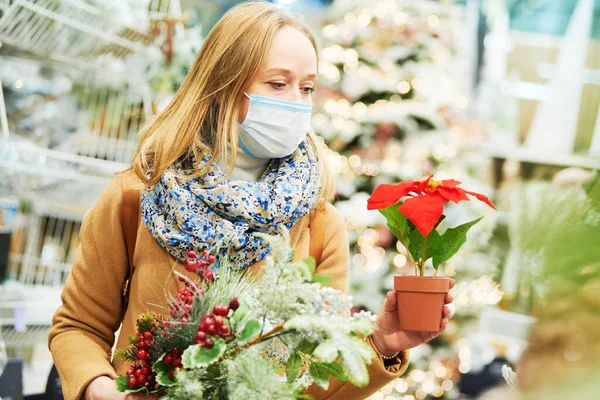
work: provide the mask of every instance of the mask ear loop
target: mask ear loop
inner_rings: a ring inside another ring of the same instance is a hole
[[[244,91],[244,95],[248,97],[250,100],[251,98],[251,96],[249,95],[245,92]]]

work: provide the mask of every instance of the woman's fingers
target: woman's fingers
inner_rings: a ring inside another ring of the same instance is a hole
[[[386,296],[383,303],[381,310],[389,313],[394,312],[397,310],[397,306],[396,295],[394,291],[389,291]]]
[[[454,288],[455,284],[456,286],[456,281],[453,279],[451,279],[450,282],[450,289]]]
[[[452,294],[451,293],[447,293],[445,297],[445,304],[447,304],[452,303],[454,299]]]

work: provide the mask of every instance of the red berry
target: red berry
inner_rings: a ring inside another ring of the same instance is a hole
[[[173,366],[176,367],[182,367],[182,361],[181,357],[176,357],[173,362]]]
[[[126,375],[131,376],[133,376],[135,372],[134,368],[132,367],[127,370]]]
[[[195,251],[188,251],[187,256],[188,258],[192,258],[193,259],[197,258],[197,255]]]
[[[239,306],[240,305],[238,299],[235,297],[230,301],[229,308],[235,311]]]
[[[214,347],[214,343],[211,339],[207,339],[204,346],[202,347],[205,347],[209,349],[212,349]]]
[[[144,333],[144,338],[147,339],[151,339],[153,336],[151,332],[148,331]]]
[[[152,371],[150,367],[144,367],[142,368],[143,374],[147,376],[152,374]]]
[[[136,377],[138,384],[143,385],[147,382],[147,378],[146,375],[138,375]]]
[[[130,389],[134,389],[137,388],[138,384],[138,382],[136,378],[134,377],[130,377],[128,381],[128,386]]]
[[[226,336],[229,335],[230,331],[228,326],[224,325],[220,327],[219,331],[222,336]]]
[[[182,355],[182,351],[178,348],[176,347],[171,350],[171,354],[175,357],[180,357]]]
[[[174,374],[175,370],[173,369],[169,369],[167,373],[167,376],[172,380],[174,380],[175,379]]]
[[[196,335],[196,341],[204,341],[206,338],[206,333],[202,331],[198,331]]]
[[[203,250],[202,254],[204,255],[202,256],[206,256],[205,257],[209,255],[209,251],[207,250]]]
[[[169,322],[165,320],[163,321],[162,322],[162,326],[164,327],[168,327],[169,323]]]
[[[224,321],[223,318],[219,317],[216,317],[215,320],[215,324],[216,328],[219,328],[223,326],[224,325]]]
[[[137,351],[137,358],[141,360],[145,360],[148,356],[148,354],[146,350],[141,349]]]
[[[207,334],[212,336],[217,334],[217,329],[215,325],[213,324],[209,325],[208,326],[206,332]]]
[[[215,256],[211,255],[208,258],[208,262],[211,264],[213,264],[216,260]]]
[[[196,269],[198,264],[189,262],[187,264],[186,262],[185,269],[189,272],[194,272]]]
[[[184,282],[185,280],[186,279],[182,276],[179,276],[178,279],[180,282]]]
[[[139,376],[143,376],[145,375],[143,371],[143,368],[142,368],[135,370],[135,375],[136,379],[138,379],[139,382]]]
[[[205,276],[206,279],[208,280],[212,280],[214,276],[213,272],[209,271],[208,271]]]
[[[166,354],[163,359],[163,363],[169,365],[173,363],[173,356],[170,354]]]

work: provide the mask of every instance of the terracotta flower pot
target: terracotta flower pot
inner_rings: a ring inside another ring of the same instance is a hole
[[[445,296],[450,288],[450,278],[439,277],[394,276],[394,289],[396,293],[400,326],[400,330],[411,331],[430,331],[434,332],[439,330],[441,322]]]

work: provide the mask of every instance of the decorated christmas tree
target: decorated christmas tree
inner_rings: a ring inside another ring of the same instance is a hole
[[[351,289],[355,304],[377,313],[386,292],[392,289],[393,274],[415,274],[406,252],[387,229],[385,219],[376,211],[367,211],[367,199],[378,184],[410,179],[419,179],[433,173],[437,179],[456,178],[475,191],[491,194],[484,180],[488,160],[483,156],[481,126],[460,115],[469,105],[456,77],[461,71],[462,58],[457,49],[462,21],[462,8],[447,2],[417,1],[337,1],[332,2],[322,30],[325,41],[320,56],[321,87],[312,127],[323,137],[331,150],[329,155],[336,177],[338,200],[335,205],[346,218],[351,248]],[[472,328],[481,307],[499,302],[501,295],[493,276],[499,258],[487,246],[495,226],[495,219],[482,204],[470,202],[469,207],[453,210],[437,229],[441,230],[469,221],[480,215],[486,215],[481,224],[473,228],[466,246],[455,256],[442,266],[440,272],[457,280],[455,292],[457,313],[445,334],[430,344],[419,347],[411,353],[412,369],[403,377],[393,382],[371,398],[442,398],[454,390],[460,374],[470,370],[469,360],[457,357],[466,331]]]

